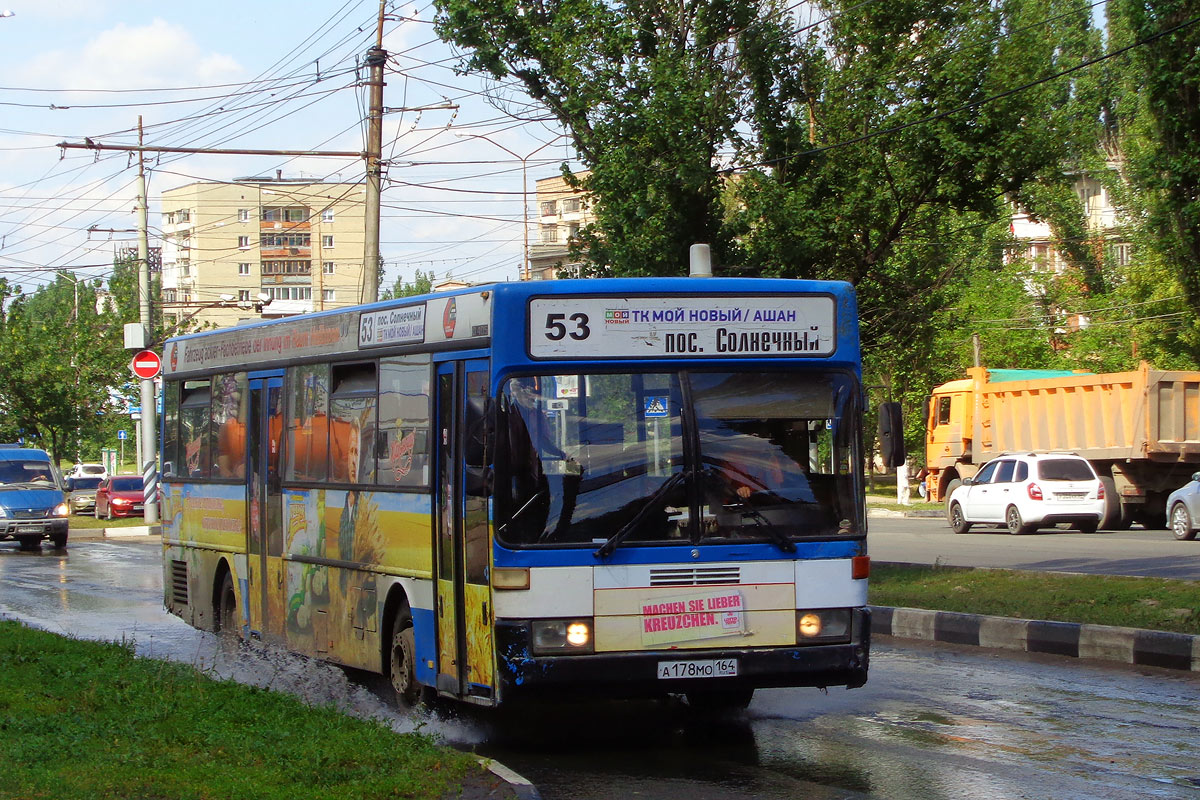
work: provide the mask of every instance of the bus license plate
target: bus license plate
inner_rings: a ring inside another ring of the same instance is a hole
[[[659,661],[658,666],[658,679],[675,679],[733,677],[738,675],[738,661],[734,658],[721,659],[676,661]]]

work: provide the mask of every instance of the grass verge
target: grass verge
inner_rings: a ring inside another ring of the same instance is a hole
[[[1077,575],[936,566],[909,566],[872,564],[868,598],[871,605],[940,610],[1020,618],[1121,626],[1200,635],[1200,584],[1192,581],[1117,576]]]
[[[97,519],[92,515],[72,515],[69,519],[69,530],[76,530],[133,527],[148,525],[143,516],[116,518],[112,520]]]
[[[472,756],[437,745],[429,736],[395,733],[381,721],[361,721],[329,708],[312,708],[293,697],[208,677],[187,666],[136,657],[131,645],[72,640],[0,619],[0,738],[4,764],[0,772],[0,797],[37,799],[136,798],[304,800],[330,798],[441,798],[454,795],[479,765]]]

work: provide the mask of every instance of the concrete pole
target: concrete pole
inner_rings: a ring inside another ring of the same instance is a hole
[[[159,522],[157,501],[158,483],[156,425],[157,419],[154,382],[151,378],[140,380],[141,425],[139,451],[142,455],[141,470],[144,482],[144,519],[148,525]],[[148,224],[148,201],[144,165],[144,153],[138,150],[138,208],[139,319],[149,344],[151,332],[151,281],[149,263]],[[143,138],[142,119],[139,115],[139,147]]]
[[[364,304],[378,301],[378,270],[379,266],[381,182],[382,164],[383,70],[388,54],[382,47],[384,15],[386,0],[380,0],[376,46],[367,52],[366,64],[369,70],[368,83],[370,87],[366,165],[365,231],[361,297]]]

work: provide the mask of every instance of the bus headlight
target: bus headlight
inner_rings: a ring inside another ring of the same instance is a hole
[[[593,652],[591,628],[591,620],[575,620],[536,620],[531,623],[532,647],[535,654],[551,655]]]
[[[62,503],[55,507],[52,513],[53,516],[60,517],[65,517],[69,516],[69,511],[68,507],[66,503]]]
[[[799,643],[812,642],[840,642],[849,641],[851,621],[850,609],[822,609],[797,611],[796,621],[797,639]]]

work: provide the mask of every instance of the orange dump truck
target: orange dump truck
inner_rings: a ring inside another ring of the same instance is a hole
[[[928,405],[926,462],[927,482],[932,500],[944,500],[962,479],[972,477],[986,461],[1005,453],[1037,451],[1068,451],[1089,459],[1104,484],[1108,508],[1102,528],[1123,528],[1136,521],[1153,528],[1166,527],[1165,499],[1170,492],[1187,483],[1200,465],[1200,371],[1154,371],[1144,361],[1136,371],[1102,374],[1047,370],[1000,370],[977,367],[968,370],[968,377],[935,387]]]

